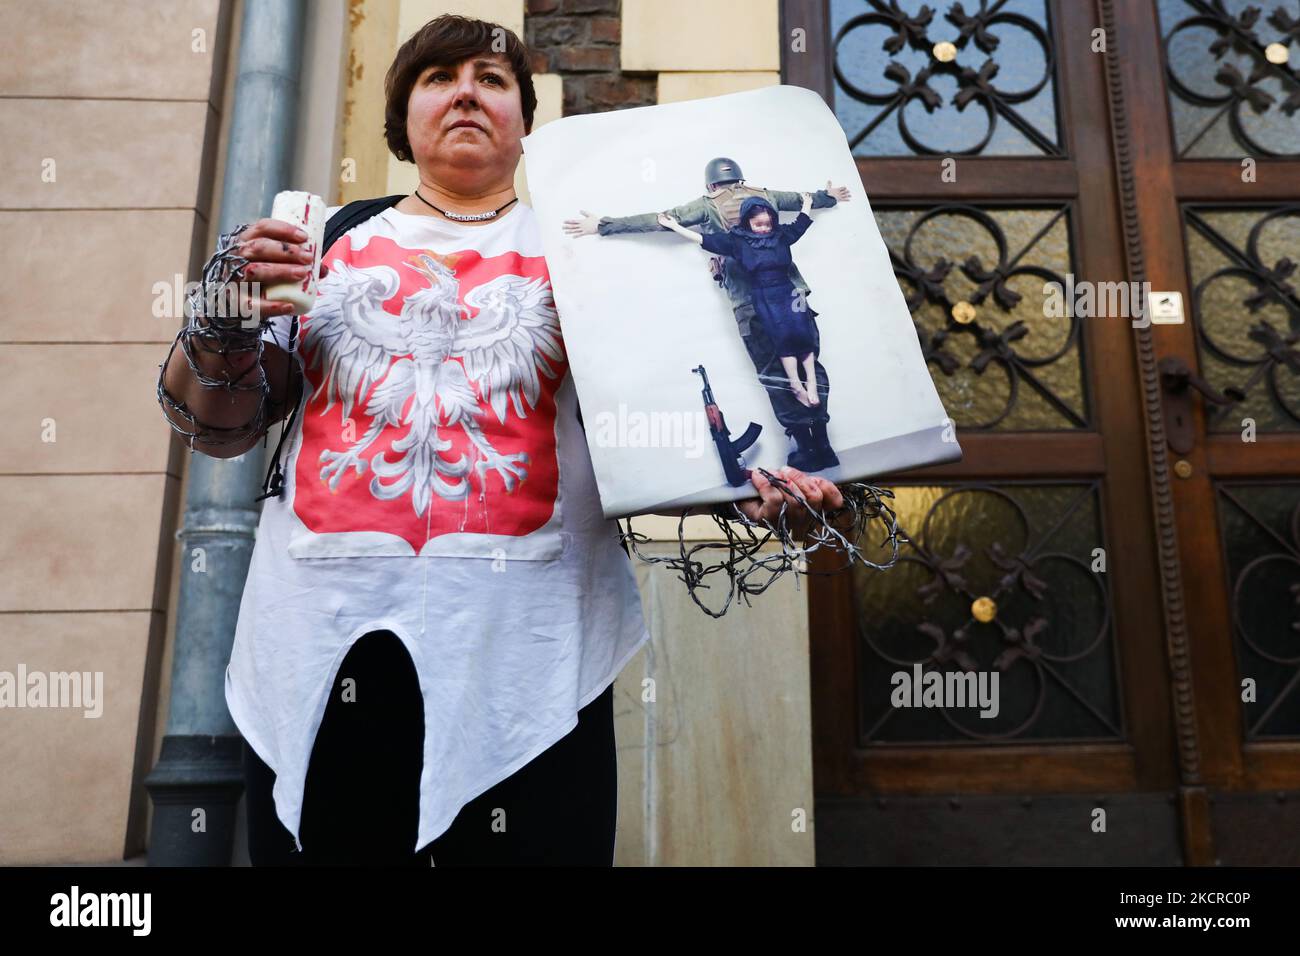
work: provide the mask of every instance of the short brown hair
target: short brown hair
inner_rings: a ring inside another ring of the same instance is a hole
[[[414,161],[406,129],[407,111],[411,89],[425,68],[434,64],[454,65],[476,56],[500,53],[507,59],[518,83],[525,131],[531,128],[537,101],[527,47],[515,33],[495,23],[446,13],[432,20],[410,37],[398,50],[385,78],[385,138],[390,151],[401,161]],[[504,50],[494,49],[493,42],[504,43]]]

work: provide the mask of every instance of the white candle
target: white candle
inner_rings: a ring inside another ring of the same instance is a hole
[[[300,282],[279,283],[266,288],[263,298],[271,301],[286,302],[293,305],[295,314],[301,315],[310,311],[316,301],[325,222],[325,203],[321,197],[308,192],[296,191],[284,191],[277,194],[274,200],[270,218],[287,222],[302,229],[309,237],[305,247],[314,254],[309,276]]]

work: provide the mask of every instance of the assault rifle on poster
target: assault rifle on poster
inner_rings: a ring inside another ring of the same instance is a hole
[[[711,434],[718,451],[728,483],[735,488],[750,481],[751,470],[745,467],[741,454],[753,445],[760,433],[762,426],[751,421],[743,433],[736,440],[731,438],[723,416],[715,400],[704,365],[699,365],[691,370],[700,375],[703,381],[702,397]]]

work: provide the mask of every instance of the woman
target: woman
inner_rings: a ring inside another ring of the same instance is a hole
[[[245,741],[250,856],[254,864],[612,864],[617,796],[611,684],[647,638],[633,573],[600,509],[533,212],[517,200],[512,181],[536,104],[526,47],[497,24],[448,15],[429,22],[400,48],[386,78],[386,140],[394,155],[419,167],[417,192],[348,231],[326,251],[318,302],[290,342],[289,308],[263,300],[247,302],[266,316],[262,357],[272,422],[294,410],[282,495],[267,500],[259,526],[226,680],[226,700]],[[169,396],[206,429],[192,446],[218,458],[242,454],[261,438],[221,444],[222,431],[256,419],[257,393],[206,387],[185,361],[169,361],[162,376]],[[304,234],[265,218],[238,237],[240,254],[251,261],[247,277],[264,284],[305,278]],[[247,382],[255,356],[193,351],[207,381]],[[751,520],[774,519],[789,497],[756,475],[757,498],[741,504]],[[812,505],[843,503],[833,484],[790,473]]]
[[[709,253],[728,257],[745,276],[755,314],[767,328],[795,396],[803,404],[810,407],[819,404],[815,364],[815,327],[812,320],[817,315],[798,297],[789,273],[792,261],[790,246],[800,238],[813,222],[808,213],[812,205],[812,194],[803,193],[800,213],[793,223],[781,226],[778,212],[766,199],[754,196],[745,198],[739,211],[737,224],[725,233],[703,234],[687,229],[666,213],[659,216],[660,224],[699,244]],[[807,386],[798,377],[800,365],[805,373]]]

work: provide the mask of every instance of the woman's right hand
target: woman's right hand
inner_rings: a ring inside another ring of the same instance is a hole
[[[240,289],[240,314],[260,321],[267,317],[291,314],[293,310],[292,304],[267,300],[260,293],[271,286],[282,283],[299,283],[308,276],[315,255],[306,248],[308,236],[303,230],[287,222],[265,217],[256,221],[240,234],[233,251],[248,262],[243,271],[243,283]],[[318,278],[323,278],[329,271],[322,261]]]

